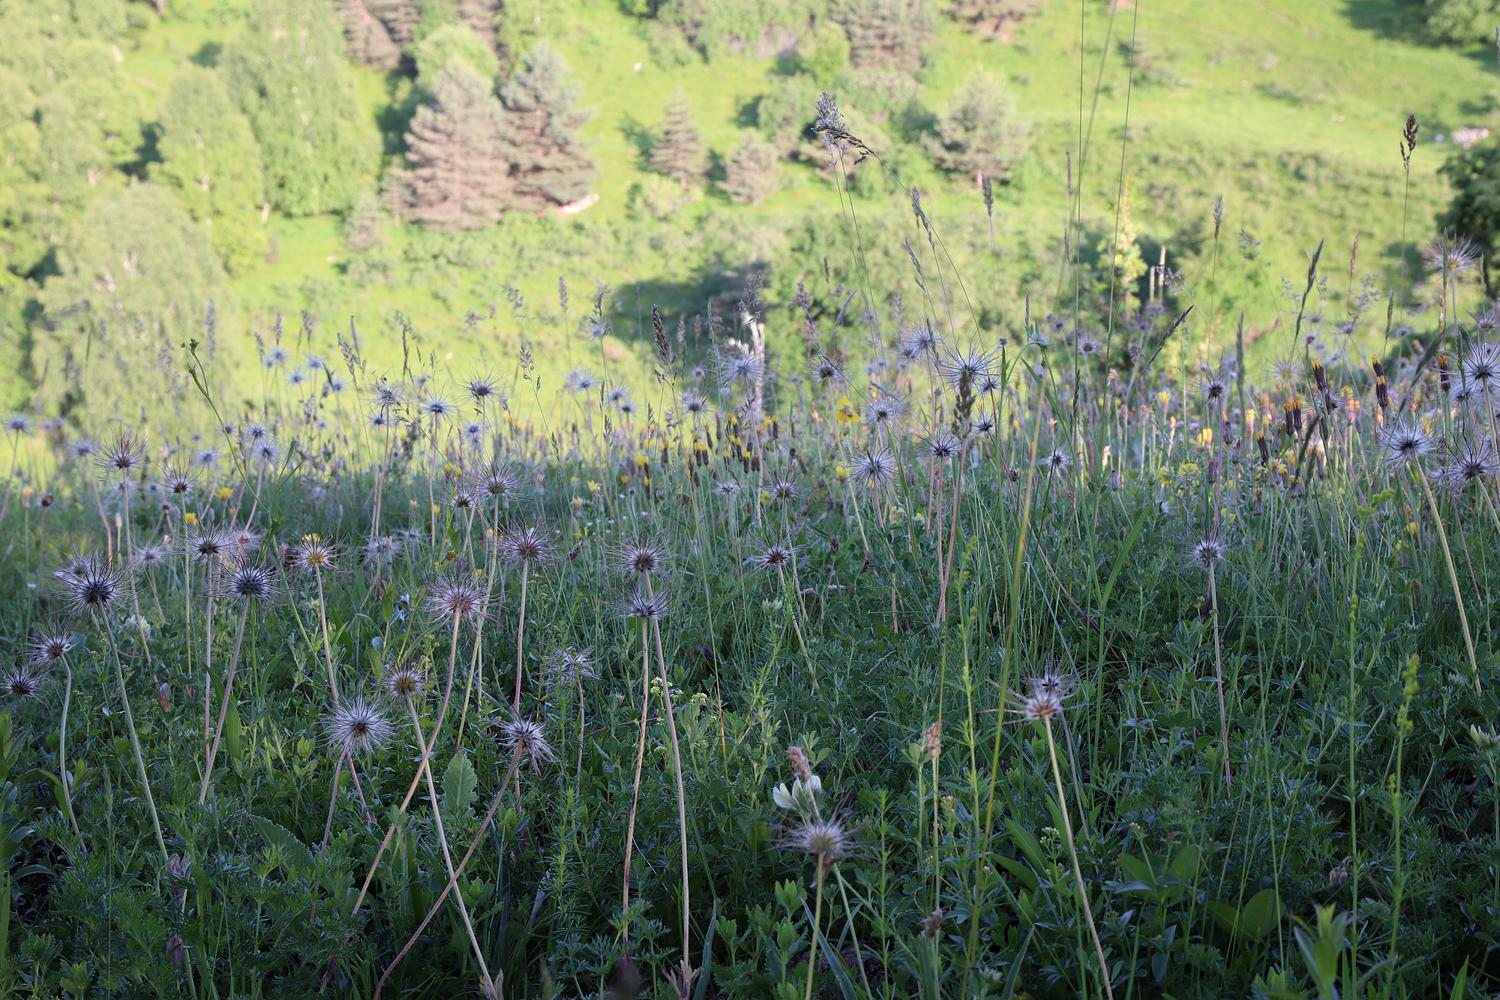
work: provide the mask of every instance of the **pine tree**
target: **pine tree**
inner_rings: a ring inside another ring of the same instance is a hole
[[[361,64],[384,70],[394,69],[401,63],[401,47],[396,44],[384,22],[373,13],[367,0],[338,0],[336,9],[343,26],[347,49],[352,59]]]
[[[174,81],[161,115],[157,145],[160,162],[152,166],[151,176],[173,190],[185,210],[206,229],[226,269],[233,273],[245,270],[265,257],[269,241],[260,215],[265,196],[260,151],[246,119],[235,106],[215,71],[190,66]]]
[[[922,53],[931,38],[933,27],[930,0],[845,0],[835,13],[849,37],[851,62],[858,68],[886,69],[906,73],[915,72],[922,65]]]
[[[413,41],[422,18],[422,9],[419,0],[364,0],[366,8],[384,25],[390,37],[397,47],[403,50]]]
[[[776,147],[753,132],[745,132],[739,143],[731,152],[725,162],[725,177],[719,186],[730,200],[739,204],[758,204],[777,190],[780,182],[779,152]]]
[[[1037,13],[1041,8],[1043,0],[950,0],[948,12],[954,19],[967,24],[976,31],[1003,36],[1013,29],[1015,25]]]
[[[351,72],[343,57],[343,44],[336,18],[330,8],[297,0],[256,0],[250,29],[225,51],[223,66],[231,92],[247,116],[263,152],[268,195],[274,207],[290,215],[306,215],[347,209],[368,183],[379,158],[379,138],[374,126],[359,105]]]
[[[488,82],[456,58],[437,75],[427,100],[414,114],[407,137],[406,167],[394,173],[389,182],[392,202],[403,217],[428,226],[449,230],[467,229],[495,221],[515,199],[506,145],[502,135],[501,109]]]
[[[559,56],[543,42],[532,49],[500,91],[503,133],[514,186],[512,198],[515,207],[535,211],[575,201],[586,195],[596,167],[585,151],[578,132],[591,114],[574,107],[581,89],[567,78],[567,68]]]
[[[343,236],[344,249],[351,254],[359,254],[383,248],[386,240],[385,228],[387,216],[378,197],[373,193],[367,191],[361,195],[344,221]]]
[[[685,188],[690,180],[697,181],[705,171],[706,161],[701,134],[692,120],[690,108],[685,98],[679,93],[668,106],[664,123],[653,139],[649,162],[652,170],[672,178]]]
[[[979,72],[967,82],[954,106],[936,120],[933,136],[929,136],[928,151],[935,165],[944,170],[975,175],[984,174],[1001,183],[1009,179],[1013,167],[1024,151],[1024,129],[1016,122],[1014,108],[999,78]]]

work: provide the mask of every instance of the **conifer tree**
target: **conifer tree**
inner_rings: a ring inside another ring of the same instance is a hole
[[[384,70],[394,69],[400,64],[402,53],[384,22],[371,11],[369,0],[338,0],[336,7],[344,32],[347,49],[352,59],[361,64]]]
[[[969,79],[954,105],[938,118],[928,142],[928,150],[935,165],[944,170],[974,175],[985,174],[997,181],[1008,181],[1014,165],[1024,152],[1025,129],[1016,121],[1014,109],[1000,78],[980,72]]]
[[[437,75],[426,102],[415,112],[407,136],[406,167],[392,174],[389,183],[390,202],[403,217],[422,224],[448,230],[468,229],[495,221],[515,199],[506,144],[502,136],[501,108],[488,83],[457,57]]]
[[[921,67],[923,52],[931,38],[933,26],[930,0],[845,0],[834,12],[849,36],[851,62],[858,68],[892,70],[904,73],[914,72]]]
[[[344,223],[343,234],[344,249],[352,255],[382,248],[385,243],[385,228],[387,216],[379,200],[374,193],[367,191],[360,196]]]
[[[780,180],[779,152],[776,147],[752,131],[747,131],[725,161],[725,175],[720,187],[731,201],[741,204],[758,204],[777,190]]]
[[[690,180],[695,181],[701,177],[705,169],[706,161],[702,137],[691,116],[691,110],[685,98],[679,93],[668,106],[664,123],[653,139],[649,162],[651,169],[677,181],[680,187],[686,188]]]
[[[953,18],[970,26],[973,30],[994,35],[1004,35],[1018,23],[1035,14],[1041,9],[1043,0],[950,0],[947,11]]]
[[[591,115],[576,107],[580,87],[568,79],[566,65],[550,47],[541,42],[520,62],[510,80],[501,87],[502,129],[513,188],[511,196],[513,206],[534,212],[578,200],[586,194],[596,166],[587,154],[578,132]]]

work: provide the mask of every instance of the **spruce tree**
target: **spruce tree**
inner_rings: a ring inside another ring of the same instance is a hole
[[[680,187],[686,188],[690,180],[697,181],[704,173],[706,160],[702,137],[691,117],[691,111],[685,98],[679,93],[668,106],[665,120],[653,139],[649,162],[651,169],[676,180]]]
[[[587,154],[578,132],[590,114],[575,107],[581,89],[567,78],[567,68],[559,56],[545,43],[540,43],[525,56],[509,81],[501,87],[502,129],[514,187],[511,196],[514,207],[535,211],[576,201],[586,195],[596,167]]]
[[[400,64],[402,55],[400,46],[396,44],[384,22],[373,13],[367,0],[338,0],[336,7],[344,32],[347,49],[351,58],[361,64],[384,70],[394,69]]]
[[[923,51],[931,38],[933,27],[930,0],[844,0],[834,12],[849,36],[851,62],[858,68],[891,70],[911,74],[921,67]]]
[[[343,234],[343,244],[345,251],[351,254],[359,254],[383,248],[386,240],[385,229],[387,216],[375,194],[367,191],[361,195],[344,221]]]
[[[457,15],[460,23],[481,38],[490,49],[498,54],[500,50],[498,38],[498,23],[502,9],[501,0],[457,0]]]
[[[152,165],[151,176],[171,189],[194,220],[205,228],[227,271],[241,272],[265,257],[269,240],[260,216],[265,197],[260,149],[244,116],[238,111],[215,71],[189,66],[173,83],[159,121],[157,147],[160,162]]]
[[[435,228],[454,230],[473,228],[496,220],[515,199],[506,144],[502,136],[501,108],[488,82],[457,57],[439,73],[424,104],[415,112],[407,136],[406,167],[394,173],[390,180],[390,201],[404,218]]]
[[[739,204],[758,204],[777,190],[780,180],[779,152],[776,147],[752,131],[747,131],[725,161],[725,177],[719,185],[730,200]]]
[[[996,35],[1005,35],[1018,23],[1035,14],[1041,9],[1043,0],[950,0],[947,11],[954,19],[966,24],[976,31]]]
[[[292,216],[346,210],[367,184],[379,157],[379,139],[373,123],[359,105],[351,72],[343,57],[343,44],[336,18],[330,8],[297,0],[256,0],[249,29],[225,51],[223,66],[231,92],[247,116],[263,152],[268,195],[274,207]]]
[[[938,118],[928,142],[928,151],[935,165],[944,170],[975,175],[986,174],[996,181],[1004,182],[1010,178],[1013,167],[1024,151],[1024,130],[1015,118],[1014,108],[999,78],[979,72],[967,82],[954,105]]]

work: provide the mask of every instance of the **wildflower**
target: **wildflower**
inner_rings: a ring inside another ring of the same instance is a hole
[[[1433,443],[1431,436],[1417,426],[1406,422],[1400,422],[1389,425],[1380,435],[1380,445],[1384,451],[1386,464],[1393,469],[1401,467],[1418,460],[1432,449]]]
[[[119,573],[96,559],[89,558],[64,578],[64,586],[69,609],[74,613],[95,612],[104,613],[121,596],[122,582]]]
[[[751,558],[751,562],[756,568],[764,570],[780,570],[794,563],[796,559],[796,551],[794,547],[786,544],[773,543],[767,546],[757,555]]]
[[[22,664],[9,669],[0,678],[0,687],[13,698],[20,700],[34,696],[40,688],[44,676],[32,664]]]
[[[211,526],[205,526],[195,530],[188,540],[188,548],[199,562],[210,563],[220,561],[228,557],[231,544],[230,539],[226,532]]]
[[[429,610],[439,617],[457,619],[482,617],[488,596],[476,583],[462,577],[452,577],[440,581],[435,585],[428,599]]]
[[[708,405],[705,399],[696,392],[689,390],[682,393],[680,400],[680,405],[683,411],[696,417],[708,413]]]
[[[1437,478],[1451,490],[1460,491],[1475,480],[1492,478],[1500,473],[1500,463],[1497,459],[1493,446],[1486,440],[1473,443],[1462,443],[1448,452],[1447,459],[1438,471]]]
[[[135,553],[133,562],[135,567],[142,570],[149,570],[161,565],[168,559],[169,551],[165,545],[158,543],[150,543],[141,546]]]
[[[74,639],[66,632],[51,632],[34,636],[29,644],[29,658],[31,662],[40,666],[49,665],[64,658],[74,648]]]
[[[240,563],[220,583],[221,597],[236,598],[248,603],[267,601],[276,595],[276,581],[272,570],[268,567],[250,563]]]
[[[863,419],[872,425],[889,426],[899,421],[905,412],[905,406],[901,401],[887,394],[882,393],[865,405],[863,412]]]
[[[809,371],[811,378],[824,388],[847,384],[847,380],[838,366],[825,355],[820,353],[810,366]]]
[[[524,759],[529,761],[534,771],[539,771],[542,763],[556,761],[556,754],[545,736],[544,728],[538,723],[527,719],[516,718],[499,723],[499,739],[502,745],[519,759]]]
[[[943,432],[930,437],[926,443],[926,449],[930,457],[937,461],[947,461],[957,455],[962,447],[962,443],[956,435],[950,432]]]
[[[343,703],[334,712],[326,723],[328,743],[340,751],[341,756],[352,756],[377,750],[391,737],[392,727],[385,715],[378,707],[360,697]]]
[[[660,621],[666,617],[670,609],[670,599],[666,590],[638,586],[634,591],[620,602],[617,611],[621,617],[646,621]]]
[[[764,361],[742,348],[724,350],[719,357],[718,374],[721,388],[728,390],[736,384],[751,385],[765,379],[767,371]]]
[[[777,476],[766,488],[766,492],[774,502],[790,502],[801,498],[802,492],[800,487],[795,480],[785,476]]]
[[[426,691],[427,679],[426,673],[418,667],[408,664],[404,664],[391,670],[383,679],[383,687],[391,696],[399,701],[419,701]]]
[[[453,415],[454,409],[451,403],[439,396],[431,396],[421,401],[421,412],[437,421]]]
[[[475,487],[476,491],[495,500],[505,499],[515,495],[522,489],[523,481],[519,475],[509,468],[495,465],[488,468],[475,479]]]
[[[483,405],[497,394],[496,383],[490,378],[479,376],[468,380],[464,387],[464,391],[476,404]]]
[[[1444,234],[1431,241],[1423,251],[1424,259],[1432,271],[1452,275],[1460,274],[1469,269],[1478,261],[1479,255],[1472,242],[1467,237]]]
[[[169,467],[165,472],[160,482],[162,490],[171,497],[179,499],[187,497],[195,490],[195,476],[188,470],[177,467]]]
[[[565,388],[574,393],[581,394],[586,393],[598,385],[598,380],[595,376],[583,369],[574,369],[565,376],[564,382]]]
[[[542,531],[535,527],[514,527],[504,535],[500,544],[500,551],[503,558],[512,563],[527,565],[544,561],[552,555],[550,541]]]
[[[337,555],[334,547],[324,542],[315,535],[307,535],[295,548],[292,561],[295,568],[302,571],[319,571],[331,568]]]
[[[1029,683],[1027,693],[1017,699],[1012,711],[1024,718],[1033,721],[1047,721],[1063,712],[1064,695],[1058,691],[1033,681]]]
[[[826,867],[846,857],[852,848],[852,836],[836,818],[813,818],[792,829],[785,838],[785,847],[813,855]]]
[[[892,481],[896,477],[897,466],[891,451],[887,448],[872,449],[866,448],[855,460],[851,467],[850,478],[857,482],[868,485],[880,486]]]
[[[1211,534],[1192,544],[1188,556],[1190,564],[1207,570],[1227,557],[1228,544],[1215,534]]]
[[[591,678],[597,676],[591,648],[580,650],[567,649],[556,652],[551,659],[549,671],[559,677],[575,681],[581,678]]]
[[[1043,459],[1042,464],[1047,470],[1055,474],[1066,471],[1072,463],[1071,455],[1057,447],[1047,456]]]
[[[1476,342],[1465,354],[1460,364],[1460,372],[1464,383],[1481,394],[1486,394],[1495,388],[1500,379],[1500,345],[1486,342]]]
[[[628,575],[645,576],[659,572],[664,568],[667,558],[667,553],[664,547],[659,541],[652,540],[642,543],[631,543],[621,549],[617,558],[617,563],[621,570]]]
[[[956,388],[965,381],[971,386],[977,386],[985,379],[991,376],[992,357],[986,353],[971,349],[963,353],[948,351],[938,365],[939,374],[952,386]]]
[[[141,464],[144,454],[144,447],[134,436],[127,432],[116,436],[99,459],[104,470],[127,476]]]

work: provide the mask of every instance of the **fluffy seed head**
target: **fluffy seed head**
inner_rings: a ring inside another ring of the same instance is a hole
[[[344,703],[329,717],[326,727],[329,744],[339,750],[342,755],[354,756],[376,750],[388,740],[392,731],[391,725],[383,712],[373,704],[363,699],[355,699]]]

